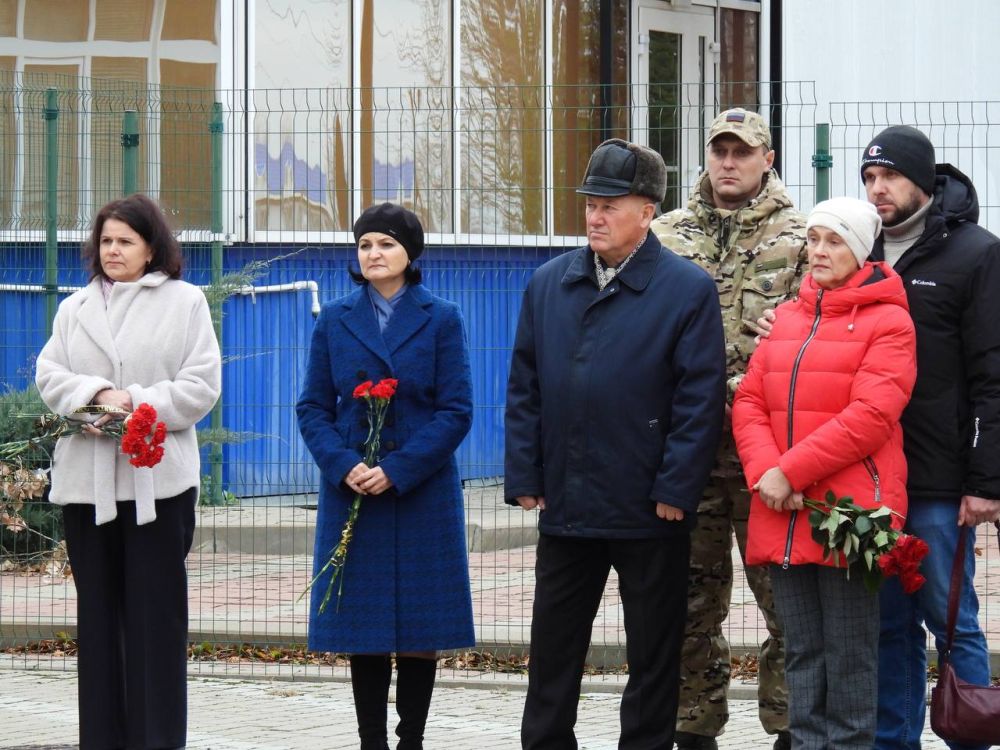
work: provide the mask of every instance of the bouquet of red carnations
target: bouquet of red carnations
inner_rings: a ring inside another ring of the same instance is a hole
[[[375,384],[371,381],[366,381],[358,385],[353,392],[353,398],[367,400],[367,419],[369,428],[368,435],[364,443],[364,464],[370,468],[377,464],[383,426],[389,402],[395,394],[398,383],[396,379],[386,378]],[[343,591],[343,572],[349,547],[360,510],[363,494],[355,493],[346,522],[342,528],[340,538],[329,559],[308,585],[299,598],[303,596],[328,570],[332,571],[324,596],[320,603],[319,612],[323,613],[332,596],[334,586],[339,582],[337,590],[337,609],[338,613]]]
[[[15,532],[25,530],[27,526],[19,514],[25,501],[41,497],[49,483],[48,472],[57,439],[84,432],[87,423],[73,418],[49,413],[32,417],[38,419],[33,437],[0,444],[0,524]],[[156,409],[147,403],[142,403],[131,413],[94,406],[81,407],[76,413],[108,413],[124,415],[124,420],[111,421],[95,429],[120,442],[122,452],[130,457],[129,461],[133,466],[150,468],[159,463],[163,456],[166,427],[163,422],[158,422]]]

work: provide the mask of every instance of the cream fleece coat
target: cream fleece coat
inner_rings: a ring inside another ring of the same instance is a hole
[[[151,469],[132,467],[113,439],[80,434],[58,440],[53,460],[50,500],[55,504],[94,503],[97,525],[117,517],[116,501],[135,500],[138,524],[155,521],[155,499],[172,497],[200,484],[200,460],[194,425],[212,409],[221,391],[221,363],[220,352],[204,294],[195,286],[154,271],[135,282],[115,283],[106,304],[99,278],[61,302],[53,324],[53,334],[37,358],[36,382],[43,400],[57,414],[70,415],[105,388],[128,390],[134,407],[144,402],[153,406],[168,429],[162,461]]]

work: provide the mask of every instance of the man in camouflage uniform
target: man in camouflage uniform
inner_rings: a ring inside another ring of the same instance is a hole
[[[736,389],[755,346],[756,320],[763,312],[795,295],[805,266],[805,217],[797,211],[773,167],[770,132],[760,114],[734,108],[720,114],[711,125],[707,146],[707,169],[699,178],[687,206],[657,218],[651,227],[663,245],[701,265],[716,281],[726,332],[728,392],[727,416]],[[741,554],[745,552],[749,497],[730,428],[725,432],[715,468],[698,510],[698,526],[692,537],[687,620],[681,670],[681,690],[676,739],[678,749],[713,749],[729,717],[727,698],[731,667],[729,645],[721,629],[729,611],[733,578],[731,533],[734,529]],[[764,616],[769,635],[761,647],[758,669],[758,693],[761,723],[768,734],[776,734],[775,750],[789,748],[782,634],[776,618],[767,567],[746,568],[748,583]]]

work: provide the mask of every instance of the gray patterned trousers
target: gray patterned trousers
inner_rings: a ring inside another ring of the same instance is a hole
[[[789,707],[789,725],[793,750],[871,750],[875,735],[877,711],[879,608],[877,595],[866,591],[859,574],[848,581],[845,570],[821,565],[798,565],[786,569],[772,564],[770,576],[776,607],[784,629],[785,669]]]

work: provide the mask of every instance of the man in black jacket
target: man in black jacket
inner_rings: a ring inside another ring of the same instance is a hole
[[[579,191],[586,196],[588,245],[555,258],[534,272],[524,296],[517,329],[508,384],[506,418],[505,501],[540,512],[528,685],[521,736],[527,750],[576,748],[574,729],[582,675],[593,623],[612,566],[616,571],[625,620],[629,679],[621,700],[621,750],[671,750],[678,703],[680,650],[684,632],[691,529],[722,431],[725,382],[724,339],[715,283],[698,266],[664,248],[648,228],[666,187],[666,168],[660,155],[645,147],[613,138],[596,148]]]
[[[877,750],[919,747],[924,722],[926,679],[926,626],[941,644],[944,640],[951,568],[962,526],[968,526],[964,585],[951,661],[959,677],[974,684],[990,684],[990,669],[986,641],[978,621],[978,601],[973,587],[975,525],[1000,519],[1000,239],[977,225],[979,209],[976,191],[967,177],[949,164],[935,165],[934,147],[924,134],[911,127],[893,126],[876,135],[862,155],[861,174],[868,197],[885,223],[883,234],[877,241],[871,259],[888,261],[903,278],[917,334],[917,380],[912,399],[902,418],[908,473],[909,510],[905,529],[926,541],[931,549],[920,570],[928,580],[915,594],[904,594],[896,577],[888,580],[882,588]]]

